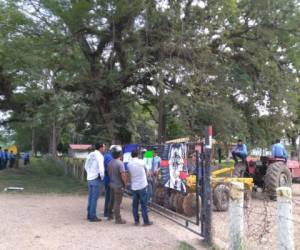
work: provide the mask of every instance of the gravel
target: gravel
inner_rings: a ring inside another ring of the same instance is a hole
[[[144,249],[178,249],[180,241],[184,241],[190,245],[197,249],[205,249],[202,244],[198,236],[180,227],[168,220],[158,215],[151,212],[150,217],[155,225],[147,227],[141,226],[137,227],[133,225],[133,220],[131,212],[131,202],[129,198],[124,199],[121,212],[123,217],[127,220],[127,224],[123,225],[117,225],[110,221],[103,219],[103,222],[91,223],[86,220],[86,196],[39,195],[5,194],[0,194],[0,250],[11,249],[17,250],[22,249],[100,249],[104,250],[107,249]],[[101,198],[98,204],[98,214],[103,213],[103,199]]]

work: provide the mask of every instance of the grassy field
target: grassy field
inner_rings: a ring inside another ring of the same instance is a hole
[[[64,175],[64,170],[63,166],[59,163],[50,159],[38,158],[33,158],[29,166],[17,169],[7,169],[0,171],[0,192],[2,192],[5,187],[23,187],[24,189],[23,193],[51,193],[68,194],[72,193],[79,194],[84,194],[86,191],[86,185],[78,180]]]

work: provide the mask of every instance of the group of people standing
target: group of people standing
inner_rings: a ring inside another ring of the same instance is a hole
[[[145,226],[153,225],[149,218],[148,211],[148,204],[153,192],[155,186],[154,177],[158,170],[161,161],[156,152],[153,161],[152,168],[147,167],[143,160],[139,158],[139,152],[135,150],[131,152],[131,159],[128,163],[128,171],[125,170],[125,166],[122,160],[122,147],[118,145],[112,145],[107,152],[106,147],[104,143],[95,143],[95,150],[88,155],[85,164],[85,169],[87,173],[88,189],[88,195],[87,218],[90,222],[98,222],[102,220],[96,215],[98,197],[103,186],[105,187],[105,193],[104,216],[109,220],[114,219],[116,224],[125,224],[126,222],[121,215],[121,207],[124,191],[129,182],[132,195],[132,212],[134,221],[134,225],[140,225],[139,205],[141,205],[142,219]]]
[[[2,147],[0,147],[0,170],[2,170],[9,167],[10,168],[14,167],[15,161],[16,161],[16,157],[12,150],[10,153],[8,150],[9,149],[2,150]]]

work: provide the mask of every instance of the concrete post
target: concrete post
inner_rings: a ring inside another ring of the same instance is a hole
[[[277,195],[277,209],[278,231],[278,249],[281,250],[293,250],[295,249],[294,244],[294,231],[293,227],[292,204],[292,192],[291,188],[287,187],[280,187],[276,189]]]
[[[231,250],[244,249],[244,194],[244,183],[236,182],[232,182],[231,185],[230,194],[229,209],[229,213],[230,217],[229,219],[230,223],[229,224],[230,228],[229,233],[230,242],[229,249]]]

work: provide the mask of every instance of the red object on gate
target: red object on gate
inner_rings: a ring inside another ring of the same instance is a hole
[[[179,176],[181,180],[186,180],[188,175],[188,173],[184,171],[181,171]]]
[[[169,167],[169,161],[167,160],[162,160],[160,163],[160,167]]]

